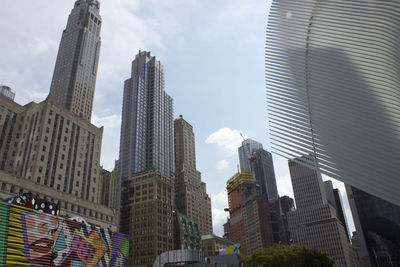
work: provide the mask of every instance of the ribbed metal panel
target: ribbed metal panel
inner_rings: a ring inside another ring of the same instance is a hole
[[[372,194],[400,205],[400,112],[400,50],[400,1],[350,1],[328,0],[324,1],[308,0],[277,0],[272,3],[268,21],[266,41],[266,83],[271,143],[273,152],[289,159],[311,153],[316,155],[318,166],[322,173],[345,182]]]
[[[86,223],[73,220],[68,220],[61,217],[41,212],[21,206],[6,203],[0,201],[0,266],[83,266],[128,266],[129,240],[127,235],[93,226]]]

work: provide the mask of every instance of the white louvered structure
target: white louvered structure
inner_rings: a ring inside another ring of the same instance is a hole
[[[400,206],[400,44],[400,1],[306,0],[274,0],[269,15],[266,37],[266,83],[269,123],[272,148],[273,152],[289,159],[312,153],[316,155],[318,167],[323,174],[337,179],[396,204]]]

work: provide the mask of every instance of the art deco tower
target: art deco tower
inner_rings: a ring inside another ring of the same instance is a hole
[[[131,78],[125,81],[123,100],[120,147],[119,172],[119,180],[122,181],[120,231],[130,235],[131,248],[130,257],[130,265],[152,265],[157,256],[164,251],[173,249],[172,221],[174,165],[173,112],[173,100],[164,90],[164,70],[160,62],[150,55],[150,52],[140,51],[132,63]]]
[[[182,213],[191,218],[197,221],[201,234],[203,235],[212,233],[211,201],[206,191],[206,184],[201,179],[201,173],[196,168],[195,144],[195,140],[192,126],[180,115],[174,122],[175,154],[176,178],[175,186],[176,190],[176,204],[178,212]]]
[[[99,2],[96,0],[77,0],[69,16],[66,28],[63,32],[57,57],[51,85],[50,94],[55,101],[57,103],[81,117],[90,121],[92,112],[95,87],[99,56],[101,41],[100,35],[101,23],[101,18],[99,14]]]

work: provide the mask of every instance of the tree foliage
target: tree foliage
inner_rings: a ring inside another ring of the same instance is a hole
[[[245,261],[247,267],[340,267],[340,265],[336,264],[331,258],[324,253],[301,246],[295,245],[290,246],[280,245],[274,245],[274,246],[258,251],[247,257]]]

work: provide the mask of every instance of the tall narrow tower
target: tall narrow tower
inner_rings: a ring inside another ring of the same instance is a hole
[[[212,233],[211,201],[206,191],[206,184],[201,179],[201,173],[196,168],[195,144],[195,140],[192,126],[180,115],[174,122],[175,154],[176,178],[175,186],[176,190],[176,207],[179,212],[197,221],[201,234],[203,235]]]
[[[132,63],[131,78],[125,81],[123,100],[120,147],[119,172],[119,181],[122,181],[120,231],[130,235],[131,248],[130,259],[130,265],[152,265],[157,255],[164,251],[173,249],[172,223],[174,164],[173,113],[173,100],[164,90],[164,70],[160,62],[148,52],[140,51]]]
[[[69,16],[66,29],[63,31],[55,66],[50,91],[50,96],[59,104],[83,118],[90,121],[92,112],[95,87],[99,56],[101,41],[100,35],[101,23],[101,18],[99,14],[99,2],[96,0],[77,0]]]
[[[174,150],[173,127],[173,100],[164,90],[164,69],[160,62],[156,58],[151,56],[150,52],[140,51],[132,63],[131,78],[125,81],[123,100],[121,131],[120,154],[120,175],[123,180],[135,174],[149,169],[153,169],[167,176],[173,175],[174,169]]]

